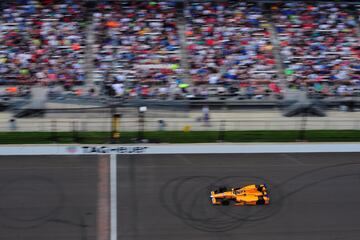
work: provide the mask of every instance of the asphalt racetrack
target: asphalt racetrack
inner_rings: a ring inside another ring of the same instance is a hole
[[[96,240],[97,223],[97,204],[98,156],[0,156],[0,240]]]
[[[284,240],[338,240],[360,240],[360,153],[284,154],[207,154],[191,155],[184,154],[172,155],[117,155],[117,232],[119,240],[191,240],[234,239],[261,240],[265,239]],[[109,174],[108,167],[109,157],[104,155],[91,156],[0,156],[0,239],[14,240],[109,240]],[[210,190],[220,186],[236,187],[252,183],[266,183],[270,190],[271,204],[267,206],[212,206],[209,200]]]
[[[118,203],[118,239],[135,240],[184,240],[238,239],[257,240],[269,239],[282,240],[338,240],[342,239],[351,240],[360,239],[360,153],[347,153],[287,154],[259,154],[167,155],[118,155]],[[271,204],[267,206],[212,206],[209,201],[210,190],[220,186],[239,186],[252,183],[266,183],[270,190]]]

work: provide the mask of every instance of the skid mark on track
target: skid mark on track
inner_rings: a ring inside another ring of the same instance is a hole
[[[132,226],[131,230],[133,234],[133,239],[137,239],[138,229],[138,208],[137,195],[138,197],[137,190],[138,188],[136,174],[137,176],[136,167],[136,163],[137,159],[135,155],[130,155],[129,158],[129,180],[131,188],[130,195],[130,199],[132,199],[130,207],[132,210],[131,226]]]
[[[192,165],[193,163],[190,161],[191,160],[182,154],[177,154],[173,156],[178,159],[188,165]]]
[[[207,232],[225,232],[243,226],[245,223],[263,221],[269,219],[280,212],[283,206],[289,198],[301,192],[306,189],[317,186],[321,183],[333,180],[337,180],[350,177],[358,177],[360,170],[360,163],[344,163],[330,166],[321,167],[297,174],[281,182],[276,183],[266,179],[256,176],[227,176],[223,177],[209,176],[196,176],[178,177],[171,180],[162,187],[159,197],[162,205],[168,212],[179,218],[186,224],[193,228]],[[209,192],[219,186],[225,185],[229,186],[244,185],[251,183],[264,183],[268,184],[270,191],[271,204],[267,206],[247,207],[228,207],[214,206],[210,205]],[[298,183],[295,187],[291,186],[294,182]]]
[[[49,221],[53,218],[56,218],[58,214],[64,206],[65,197],[63,189],[57,182],[50,178],[39,176],[29,176],[31,175],[14,179],[0,187],[0,222],[4,227],[18,229],[35,228]],[[43,202],[47,198],[47,202],[43,204],[43,208],[41,210],[37,210],[33,206]],[[20,215],[18,209],[22,210]]]
[[[295,157],[290,154],[284,153],[279,155],[281,156],[285,159],[289,160],[289,161],[293,162],[298,165],[303,165],[301,166],[305,165],[304,163],[299,160]]]
[[[176,178],[166,184],[160,194],[160,200],[164,207],[170,212],[181,219],[187,224],[192,227],[202,231],[217,232],[222,232],[230,230],[237,227],[245,221],[258,221],[269,217],[279,210],[275,204],[270,208],[266,208],[261,207],[257,208],[223,208],[215,206],[215,207],[210,204],[209,195],[210,190],[215,188],[218,183],[231,182],[237,182],[241,179],[247,182],[263,182],[265,180],[257,177],[229,176],[226,178],[218,178],[211,176],[193,176],[195,177]],[[237,215],[232,213],[234,209],[242,211],[235,211]],[[258,211],[258,214],[254,214],[254,211]],[[267,212],[260,212],[265,209]]]

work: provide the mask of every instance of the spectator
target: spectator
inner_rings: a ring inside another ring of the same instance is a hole
[[[1,27],[0,28],[0,51],[1,55],[0,66],[0,70],[4,78],[17,84],[32,84],[37,82],[51,84],[57,83],[71,85],[82,83],[84,74],[81,49],[84,45],[84,33],[82,24],[83,18],[83,8],[80,1],[67,0],[52,2],[54,1],[33,1],[24,1],[24,5],[19,5],[15,3],[6,4],[0,16]]]
[[[136,89],[138,84],[145,85],[161,85],[160,92],[161,96],[168,95],[163,90],[169,87],[171,83],[181,71],[179,65],[180,61],[180,57],[178,53],[179,45],[179,39],[177,31],[176,10],[172,3],[168,1],[150,2],[145,1],[119,2],[115,2],[98,4],[94,16],[96,39],[96,56],[95,65],[100,68],[103,73],[108,73],[114,76],[118,81],[127,82],[127,87],[132,96],[139,95]]]
[[[297,85],[305,85],[312,88],[317,86],[315,84],[321,82],[326,95],[331,94],[330,88],[336,87],[335,82],[341,82],[341,85],[337,91],[340,95],[349,93],[344,85],[352,85],[352,81],[360,79],[360,75],[358,71],[360,65],[359,58],[359,46],[356,27],[356,21],[349,11],[350,7],[345,3],[316,3],[289,2],[274,4],[272,8],[273,12],[272,14],[282,47],[281,52],[286,68],[285,72],[288,81]]]
[[[256,83],[258,80],[270,82],[273,76],[276,76],[275,63],[274,57],[272,52],[273,48],[270,39],[270,35],[267,29],[269,24],[266,21],[261,9],[257,4],[244,2],[236,3],[230,1],[218,2],[191,2],[185,11],[187,22],[186,29],[187,49],[190,55],[189,59],[190,65],[190,69],[189,73],[192,79],[195,84],[230,85],[236,86],[243,81],[250,81]]]
[[[16,119],[13,119],[13,118],[9,120],[9,125],[10,123],[9,127],[11,131],[16,131],[17,129]]]
[[[208,106],[204,106],[202,109],[203,120],[206,126],[209,125],[210,115],[210,110]]]
[[[158,120],[159,127],[159,131],[164,131],[166,126],[166,122],[163,120]]]

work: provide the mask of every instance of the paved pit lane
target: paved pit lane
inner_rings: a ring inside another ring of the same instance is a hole
[[[334,239],[358,240],[360,236],[360,153],[344,153],[284,154],[263,154],[161,155],[118,155],[117,203],[118,207],[118,239],[155,240],[180,240],[187,239],[200,240],[223,239],[242,239],[261,240],[265,239],[288,240],[327,240]],[[267,206],[235,206],[212,206],[209,201],[209,191],[219,186],[240,186],[253,183],[266,183],[270,190],[271,204]]]
[[[98,156],[0,156],[0,239],[15,240],[96,240],[97,222],[97,200],[98,160]]]

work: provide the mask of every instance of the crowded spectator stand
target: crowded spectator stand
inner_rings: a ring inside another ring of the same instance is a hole
[[[273,46],[270,40],[270,34],[268,30],[268,23],[265,18],[262,10],[257,3],[241,2],[191,2],[185,10],[185,14],[187,21],[186,29],[187,47],[189,54],[190,70],[189,72],[192,79],[195,84],[203,84],[231,86],[246,92],[248,96],[255,95],[253,96],[267,95],[274,90],[279,91],[279,86],[274,87],[275,81],[277,76],[273,51]],[[271,87],[268,86],[272,83]]]
[[[177,29],[176,9],[174,3],[166,1],[152,2],[133,1],[131,2],[124,1],[122,2],[105,2],[97,5],[93,18],[95,23],[96,41],[96,54],[94,62],[97,69],[102,75],[108,90],[112,94],[121,97],[125,95],[132,97],[140,96],[145,97],[153,97],[158,94],[163,95],[168,92],[175,82],[179,82],[180,64],[179,47],[179,39]]]
[[[310,94],[319,94],[325,96],[352,96],[355,90],[360,90],[360,56],[358,24],[355,17],[351,11],[351,5],[344,3],[316,3],[288,2],[286,3],[277,3],[272,5],[272,14],[279,39],[280,39],[281,53],[285,67],[286,79],[291,86],[302,87],[308,90]]]
[[[85,73],[83,63],[83,49],[85,44],[84,21],[83,15],[84,9],[80,1],[53,1],[49,0],[39,1],[31,0],[33,1],[25,1],[11,2],[3,4],[3,13],[0,17],[0,62],[1,84],[28,85],[39,83],[45,85],[60,84],[66,87],[84,83],[85,78]]]
[[[52,87],[52,91],[68,91],[77,96],[100,94],[93,88],[88,89],[86,84],[93,81],[91,71],[102,77],[98,83],[103,95],[127,99],[150,98],[170,99],[205,98],[212,96],[265,99],[272,96],[282,96],[285,86],[306,91],[311,95],[319,95],[323,97],[360,95],[360,85],[359,4],[324,2],[281,2],[273,3],[226,1],[188,1],[181,6],[173,1],[97,1],[91,9],[86,7],[88,1],[62,0],[19,0],[2,2],[0,21],[0,85],[17,86],[18,92],[29,90],[20,86],[39,84]],[[85,63],[85,54],[94,49],[88,57],[92,64],[90,69]],[[95,40],[90,46],[86,39],[93,35]],[[278,66],[284,67],[283,71]]]

